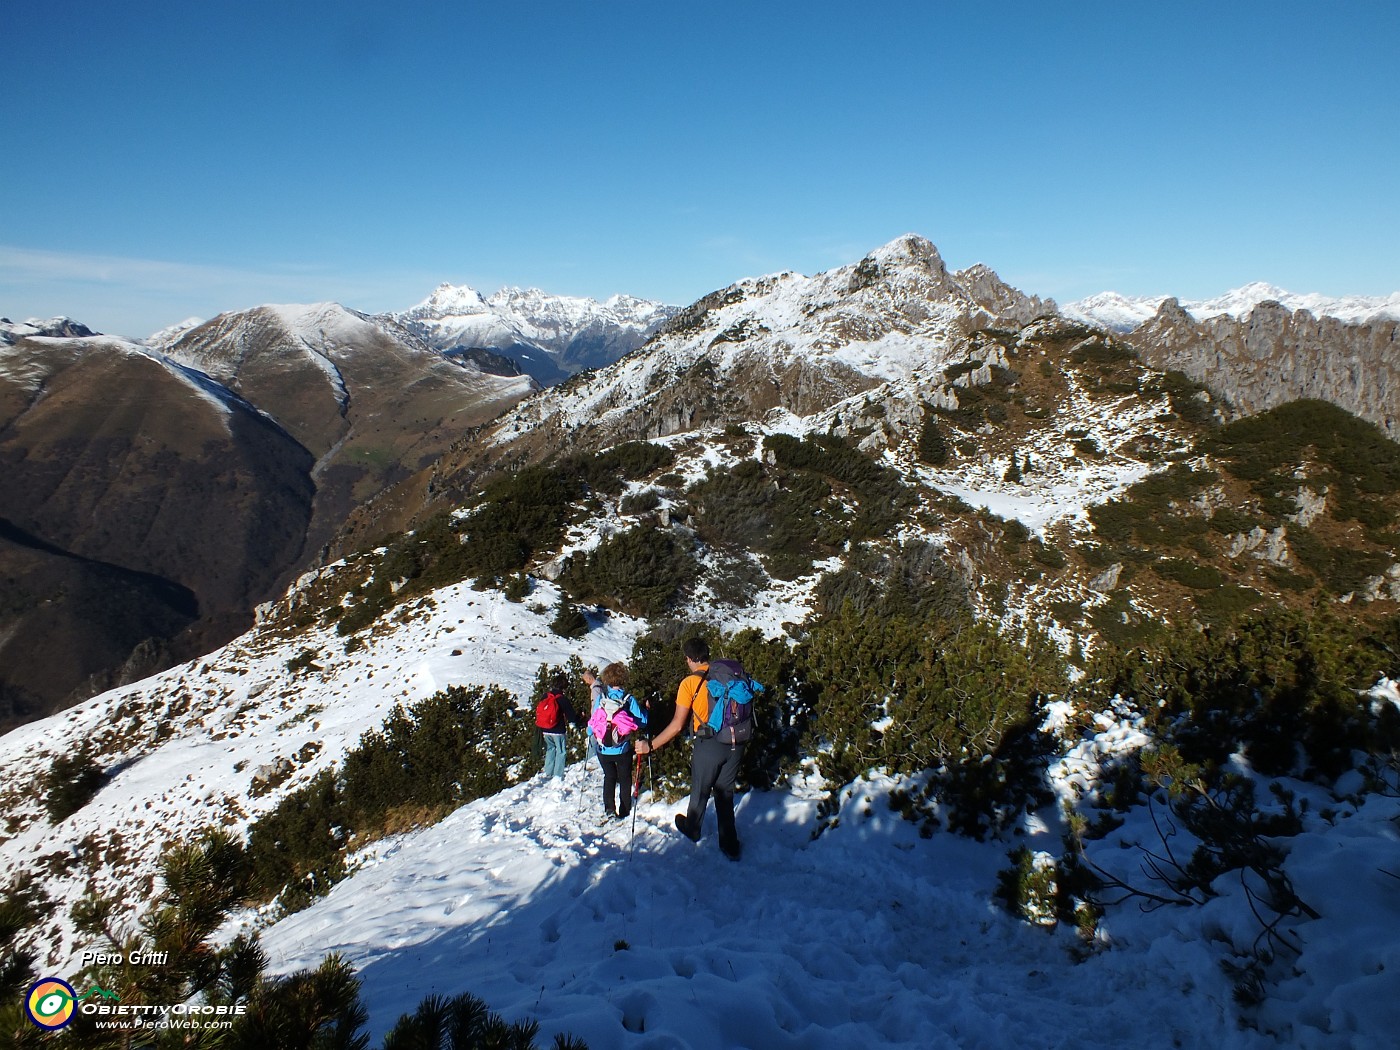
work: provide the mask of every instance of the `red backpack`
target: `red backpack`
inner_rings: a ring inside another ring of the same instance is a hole
[[[539,728],[550,730],[557,728],[559,716],[558,696],[552,692],[547,692],[538,704],[536,712],[536,723]]]

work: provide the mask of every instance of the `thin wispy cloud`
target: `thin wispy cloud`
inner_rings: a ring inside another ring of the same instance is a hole
[[[417,272],[377,275],[336,273],[315,265],[299,264],[257,269],[99,254],[63,252],[0,244],[0,313],[20,319],[66,315],[105,332],[141,336],[153,330],[153,318],[169,324],[192,315],[205,317],[267,303],[334,301],[370,312],[404,308],[425,295],[434,282]]]
[[[11,284],[19,286],[48,281],[89,283],[136,288],[146,291],[188,292],[193,290],[243,285],[271,284],[306,280],[309,274],[303,273],[265,271],[118,256],[61,252],[0,245],[0,290]]]

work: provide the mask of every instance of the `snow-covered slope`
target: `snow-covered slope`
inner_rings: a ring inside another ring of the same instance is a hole
[[[69,318],[60,316],[48,320],[30,319],[20,323],[13,322],[6,318],[0,318],[0,344],[13,343],[19,339],[31,336],[66,337],[89,337],[97,334],[85,326]]]
[[[737,1047],[971,1047],[1040,1046],[1176,1048],[1381,1047],[1400,1014],[1400,1002],[1383,994],[1381,975],[1400,964],[1400,922],[1376,865],[1384,863],[1400,801],[1374,798],[1361,810],[1345,807],[1334,825],[1319,818],[1294,843],[1291,873],[1305,897],[1337,906],[1309,927],[1297,973],[1266,1006],[1260,1032],[1239,1026],[1233,985],[1212,957],[1213,943],[1251,930],[1250,903],[1237,885],[1203,908],[1142,911],[1132,904],[1113,910],[1086,951],[1068,931],[1048,932],[1011,919],[990,898],[1006,847],[942,834],[926,840],[889,808],[887,780],[863,784],[846,796],[839,826],[813,840],[820,791],[806,787],[744,796],[736,811],[746,850],[739,866],[724,860],[709,836],[695,847],[671,828],[672,805],[644,791],[634,832],[629,822],[601,822],[597,767],[571,765],[562,786],[538,779],[462,808],[439,825],[375,845],[358,872],[315,905],[268,928],[262,942],[280,972],[314,966],[328,950],[345,954],[360,975],[375,1037],[427,995],[471,991],[509,1019],[538,1017],[543,1037],[570,1031],[598,1050],[641,1045],[709,1050]],[[1065,799],[1091,787],[1088,758],[1145,744],[1130,724],[1105,714],[1055,770],[1055,783]],[[1126,858],[1141,856],[1128,845],[1153,838],[1141,810],[1104,848]],[[1028,847],[1059,852],[1053,813],[1029,824]]]
[[[205,323],[205,319],[192,316],[182,321],[164,328],[152,334],[142,341],[145,345],[162,352],[166,351],[177,342],[188,332]]]
[[[1277,301],[1291,311],[1305,310],[1317,317],[1333,317],[1348,323],[1359,324],[1377,320],[1400,320],[1400,292],[1384,297],[1345,296],[1331,297],[1315,293],[1297,294],[1263,282],[1254,282],[1211,299],[1181,301],[1182,308],[1195,319],[1202,320],[1223,315],[1244,319],[1260,302]],[[1106,292],[1063,305],[1061,311],[1065,316],[1119,332],[1131,331],[1156,314],[1161,305],[1169,296],[1126,297],[1114,292]]]
[[[1290,841],[1289,875],[1323,917],[1295,928],[1304,951],[1248,1029],[1240,1024],[1233,983],[1218,963],[1223,939],[1245,945],[1259,930],[1244,890],[1222,879],[1219,896],[1199,908],[1112,908],[1087,946],[1069,930],[1038,930],[1003,913],[992,896],[1010,842],[978,842],[945,833],[927,839],[890,809],[888,779],[859,783],[844,794],[840,823],[814,840],[820,786],[800,776],[788,789],[747,794],[737,809],[746,854],[738,866],[723,859],[709,836],[696,847],[669,830],[674,806],[644,790],[636,822],[601,822],[598,769],[579,761],[559,786],[534,779],[464,807],[435,826],[380,841],[353,858],[353,874],[310,908],[269,925],[255,912],[233,917],[224,934],[259,927],[274,972],[292,972],[339,951],[356,967],[376,1040],[426,995],[472,992],[509,1019],[539,1018],[543,1036],[572,1031],[596,1050],[644,1045],[720,1050],[728,1047],[1001,1046],[1381,1048],[1400,1018],[1400,1003],[1384,986],[1400,964],[1400,919],[1384,869],[1391,862],[1400,800],[1373,795],[1359,808],[1308,785],[1289,784],[1314,802],[1303,833]],[[527,606],[459,586],[438,592],[351,655],[321,632],[282,640],[255,633],[214,655],[0,739],[7,813],[20,827],[0,842],[0,879],[44,864],[53,901],[43,946],[55,973],[84,943],[65,918],[84,888],[120,892],[135,905],[162,843],[217,823],[236,831],[338,757],[397,702],[410,702],[448,683],[498,684],[524,693],[538,664],[578,653],[592,661],[624,655],[641,625],[619,617],[598,626],[580,646],[552,636],[532,608],[554,596],[543,584]],[[118,748],[118,774],[85,809],[54,828],[38,816],[36,799],[18,794],[53,758],[83,739]],[[1102,756],[1127,753],[1149,742],[1131,717],[1105,712],[1054,720],[1065,734],[1065,756],[1050,771],[1060,802],[1097,792]],[[1099,856],[1136,877],[1137,844],[1156,841],[1142,808],[1099,846]],[[1061,850],[1058,801],[1027,820],[1017,841],[1050,855]],[[252,786],[283,758],[293,767],[291,778],[262,794]],[[318,670],[296,679],[285,665],[291,653],[316,650]],[[1377,689],[1377,703],[1400,703],[1393,684]]]
[[[57,902],[40,948],[41,963],[62,964],[73,949],[75,933],[63,919],[72,903],[89,890],[117,895],[139,910],[140,898],[130,888],[151,885],[163,844],[216,825],[239,831],[320,770],[336,764],[367,729],[377,728],[395,704],[421,700],[448,685],[496,685],[527,697],[540,663],[562,664],[576,652],[599,664],[625,657],[642,625],[620,616],[598,625],[583,644],[563,640],[547,628],[555,592],[547,583],[528,606],[509,604],[496,592],[477,593],[465,584],[446,589],[406,611],[392,625],[368,635],[365,647],[350,655],[332,628],[282,640],[269,628],[257,629],[206,657],[176,667],[139,683],[103,694],[65,712],[22,727],[0,738],[0,799],[11,825],[0,834],[0,886],[58,856],[65,861],[44,883]],[[94,747],[114,776],[89,805],[54,827],[43,814],[41,778],[54,760],[84,744]],[[290,777],[267,791],[256,786],[281,759],[290,763]],[[320,670],[298,675],[288,670],[288,661],[310,650]]]
[[[1310,803],[1287,846],[1287,875],[1321,918],[1284,924],[1302,953],[1275,967],[1266,1003],[1244,1012],[1222,960],[1246,961],[1260,933],[1256,899],[1233,876],[1216,880],[1213,898],[1196,908],[1110,907],[1090,942],[1011,919],[994,898],[1008,848],[1024,843],[1044,863],[1063,853],[1064,805],[1100,797],[1113,771],[1099,764],[1153,743],[1132,710],[1070,710],[1067,702],[1050,712],[1061,750],[1049,773],[1057,797],[1004,839],[977,843],[939,830],[927,838],[891,810],[893,784],[877,773],[844,787],[839,823],[813,838],[822,794],[811,765],[776,791],[747,793],[738,809],[746,856],[738,866],[670,831],[673,804],[645,793],[635,826],[600,822],[597,769],[576,763],[561,786],[533,780],[463,807],[437,825],[379,841],[349,858],[352,875],[304,912],[278,919],[271,909],[235,916],[223,932],[259,928],[274,971],[292,972],[338,950],[357,968],[376,1037],[429,994],[475,993],[510,1019],[539,1017],[544,1035],[572,1031],[594,1046],[719,1047],[975,1046],[1380,1047],[1400,1022],[1390,976],[1400,971],[1400,921],[1390,880],[1400,799],[1358,795],[1355,772],[1328,789],[1285,781]],[[1032,620],[1030,592],[1064,606],[1107,602],[1124,565],[1082,562],[1075,551],[1019,580],[1006,524],[950,500],[1019,519],[1039,537],[1089,531],[1083,512],[1147,474],[1195,456],[1190,420],[1178,408],[1210,409],[1204,394],[1158,385],[1122,343],[1053,315],[1053,305],[1014,291],[983,266],[950,274],[929,242],[908,236],[825,275],[780,274],[741,282],[680,312],[642,352],[533,398],[468,446],[493,467],[547,458],[641,436],[672,446],[676,461],[617,495],[596,491],[558,549],[532,551],[533,594],[521,605],[459,583],[401,603],[347,644],[312,596],[343,564],[304,578],[259,628],[215,653],[0,739],[0,798],[11,823],[0,832],[0,881],[37,870],[54,897],[39,946],[60,973],[83,943],[65,916],[87,889],[121,893],[132,914],[149,898],[161,844],[216,825],[238,832],[316,774],[332,766],[397,703],[421,700],[447,684],[499,685],[525,697],[541,664],[624,659],[646,623],[598,615],[582,642],[563,641],[547,627],[561,592],[546,580],[550,563],[646,523],[692,537],[683,490],[713,468],[765,460],[764,438],[775,434],[844,436],[909,486],[918,505],[898,526],[898,538],[932,543],[1001,606],[976,595],[977,611],[1016,626]],[[54,827],[43,817],[39,778],[82,740],[96,746],[114,777],[87,806]],[[756,625],[770,638],[811,609],[816,575],[764,586],[744,607],[704,609],[730,631]],[[1133,881],[1155,840],[1151,812],[1139,804],[1089,847],[1103,867]],[[266,315],[302,353],[346,321],[320,308],[269,308]],[[915,455],[919,423],[944,410],[949,459],[933,467]],[[363,579],[331,593],[348,610],[367,597]],[[624,514],[623,501],[648,488],[652,510]],[[1393,683],[1382,683],[1374,703],[1400,705]],[[446,492],[451,473],[436,464],[432,483]],[[812,570],[840,568],[839,552]]]

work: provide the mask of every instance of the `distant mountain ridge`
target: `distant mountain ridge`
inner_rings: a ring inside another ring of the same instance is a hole
[[[67,337],[88,337],[96,334],[91,329],[67,317],[58,317],[47,320],[31,319],[21,323],[16,323],[7,318],[0,317],[0,344],[11,344],[24,337],[39,336],[60,338]]]
[[[527,377],[486,371],[476,361],[444,356],[392,318],[362,314],[333,302],[307,305],[266,306],[221,316],[182,335],[167,351],[170,357],[209,375],[270,414],[315,457],[316,512],[307,537],[314,550],[328,542],[351,507],[430,462],[465,430],[491,419],[537,387]]]
[[[622,441],[662,437],[711,425],[752,420],[776,409],[810,417],[888,382],[905,382],[936,400],[945,381],[941,369],[967,359],[972,332],[991,327],[1017,328],[1056,313],[1055,302],[1020,293],[983,265],[951,272],[930,240],[910,233],[876,249],[859,261],[810,277],[791,272],[746,279],[710,294],[671,316],[644,346],[610,366],[574,378],[526,400],[419,475],[355,512],[339,549],[349,551],[375,533],[403,528],[433,506],[465,496],[482,470],[505,463],[538,462],[560,449],[601,448]],[[916,417],[920,409],[916,398],[889,411]]]
[[[953,272],[929,240],[910,234],[814,277],[788,272],[739,280],[674,313],[628,356],[533,393],[480,424],[441,427],[441,454],[414,442],[457,373],[497,391],[531,387],[496,350],[431,346],[405,324],[327,304],[265,307],[217,318],[178,339],[178,362],[130,344],[110,346],[144,369],[154,362],[199,403],[168,428],[202,446],[209,419],[250,417],[298,452],[305,514],[353,469],[366,471],[345,492],[389,485],[354,513],[338,547],[259,610],[256,626],[232,644],[12,735],[0,749],[9,826],[0,830],[0,876],[34,876],[50,896],[38,934],[59,965],[83,939],[71,905],[99,892],[129,919],[155,896],[161,842],[215,825],[238,835],[288,801],[282,818],[258,832],[263,861],[300,838],[351,870],[409,871],[398,841],[363,836],[312,794],[348,775],[354,742],[417,717],[398,710],[453,687],[487,685],[511,691],[498,732],[484,722],[460,734],[475,741],[527,730],[531,688],[568,661],[621,658],[645,634],[669,648],[684,619],[727,632],[726,652],[758,641],[814,653],[825,677],[764,668],[796,689],[829,680],[826,707],[778,708],[770,740],[814,714],[812,748],[828,747],[823,725],[870,727],[872,749],[833,773],[799,759],[836,796],[845,780],[919,749],[934,762],[932,722],[889,713],[937,676],[950,710],[972,717],[983,699],[1043,691],[1000,655],[995,636],[1014,639],[1016,660],[1045,657],[1105,678],[1106,690],[1071,704],[1061,688],[1045,689],[1022,728],[1060,726],[1068,761],[1054,760],[1088,810],[1117,793],[1150,796],[1085,726],[1145,748],[1159,681],[1185,710],[1200,692],[1254,709],[1253,677],[1212,674],[1213,643],[1247,610],[1291,615],[1294,639],[1311,611],[1335,607],[1339,621],[1395,616],[1400,595],[1400,448],[1342,409],[1311,399],[1233,422],[1255,373],[1275,397],[1280,369],[1338,400],[1397,389],[1375,366],[1395,345],[1395,322],[1357,326],[1261,303],[1246,320],[1193,318],[1171,299],[1129,337],[1061,316],[1053,302],[1014,289],[983,264]],[[108,341],[30,337],[0,351],[0,396],[20,407],[14,427],[51,410],[73,440],[108,413],[137,412],[148,384],[121,374],[69,401],[37,369],[50,357],[99,362]],[[22,572],[41,554],[58,558],[58,585],[133,589],[151,622],[181,609],[180,599],[23,525],[0,524]],[[179,450],[148,462],[144,430],[122,443],[150,490],[94,510],[73,502],[53,516],[84,541],[86,524],[182,493]],[[422,927],[448,928],[447,948],[461,955],[462,885],[433,890],[429,856],[457,870],[449,824],[413,860]],[[112,779],[75,814],[51,820],[41,780],[81,740]],[[328,942],[402,935],[371,899],[402,882],[357,897],[354,924],[315,921]],[[863,864],[871,857],[857,812],[885,822],[911,796],[900,787],[890,806],[852,790],[842,818]],[[249,518],[233,516],[160,538],[208,550],[238,543]],[[1166,628],[1201,661],[1136,683]],[[553,956],[555,908],[546,894],[523,922],[522,944]],[[461,717],[429,744],[359,768],[404,773],[470,721]],[[53,469],[79,494],[105,472],[80,455]],[[1275,755],[1297,751],[1298,709],[1281,699]],[[1234,666],[1289,682],[1248,637]],[[285,884],[305,898],[329,881],[298,861]],[[909,833],[898,852],[953,827],[946,808]],[[1081,758],[1104,755],[1104,794],[1083,793]],[[1010,747],[976,764],[997,779],[1022,761]],[[1388,823],[1351,868],[1371,873],[1387,842]],[[1208,920],[1179,938],[1190,973]],[[625,855],[605,845],[581,861],[576,876],[591,881],[600,857]],[[472,907],[489,937],[499,909],[489,894]],[[633,649],[632,674],[664,674],[646,649]],[[1033,818],[1055,850],[1059,806]],[[545,884],[559,867],[552,845],[535,853]],[[490,776],[506,784],[535,770],[522,759]],[[524,960],[520,985],[535,998],[538,962]],[[1344,841],[1352,817],[1316,817]],[[583,638],[563,637],[570,611],[587,625]],[[744,858],[771,865],[771,838]],[[887,932],[887,909],[876,902],[874,933]],[[294,945],[309,927],[291,925],[278,936]],[[988,691],[964,689],[985,668]],[[391,818],[419,821],[419,802]],[[975,910],[985,924],[990,886]],[[1203,371],[1210,388],[1179,373]]]
[[[490,349],[516,360],[521,369],[543,385],[552,385],[580,371],[607,365],[640,346],[665,321],[678,311],[677,307],[625,295],[615,295],[602,302],[587,298],[552,295],[535,288],[506,287],[488,297],[471,287],[443,283],[421,304],[387,316],[406,326],[438,350]]]
[[[1225,312],[1206,319],[1197,318],[1173,299],[1167,299],[1153,316],[1124,337],[1147,363],[1157,368],[1176,370],[1212,388],[1231,402],[1236,412],[1249,416],[1301,398],[1320,399],[1334,404],[1378,426],[1392,441],[1400,438],[1400,320],[1382,319],[1355,325],[1330,316],[1316,316],[1305,310],[1293,311],[1278,302],[1264,301],[1239,318]]]
[[[932,414],[982,423],[958,431],[957,441],[984,449],[939,483],[955,493],[1020,472],[1028,459],[1060,460],[1073,483],[1102,497],[1143,467],[1135,451],[1108,457],[1093,448],[1184,449],[1183,439],[1149,432],[1144,415],[1169,410],[1185,417],[1259,411],[1299,397],[1328,400],[1396,433],[1395,321],[1357,325],[1269,304],[1278,289],[1255,284],[1201,307],[1224,312],[1200,321],[1174,300],[1162,300],[1128,338],[1105,338],[1100,323],[1067,320],[1076,310],[1008,286],[985,264],[950,271],[931,240],[909,233],[851,263],[813,276],[788,272],[745,278],[680,309],[621,295],[602,303],[510,287],[490,296],[446,283],[408,312],[371,316],[334,303],[260,307],[173,326],[138,345],[97,336],[69,318],[0,325],[0,434],[9,443],[11,471],[0,512],[27,540],[10,552],[30,580],[45,557],[64,557],[61,572],[163,602],[162,592],[106,570],[157,573],[160,567],[63,531],[60,516],[34,517],[45,470],[110,494],[109,503],[75,508],[107,534],[128,530],[130,510],[149,501],[124,497],[116,451],[158,435],[159,466],[132,452],[130,468],[168,486],[193,462],[211,467],[191,445],[210,431],[208,419],[230,419],[276,446],[277,478],[265,498],[270,518],[303,516],[283,531],[296,539],[258,548],[267,580],[218,580],[231,625],[278,580],[336,554],[352,553],[470,499],[486,474],[639,439],[676,441],[759,422],[787,433],[831,433],[875,455],[908,456],[909,439]],[[140,415],[112,391],[143,389],[140,379],[111,379],[113,355],[165,369],[163,408]],[[1132,374],[1120,362],[1133,354],[1153,369],[1183,372],[1217,393]],[[1003,395],[1021,400],[1020,432],[999,423]],[[211,584],[174,575],[207,613]],[[72,397],[53,397],[59,360],[74,378]],[[208,498],[212,508],[246,488],[260,492],[260,481],[234,484]],[[1033,520],[1059,520],[1067,505],[1049,500]],[[92,422],[121,419],[104,428],[99,456],[92,453]],[[1079,375],[1098,355],[1111,378]],[[1121,404],[1104,397],[1103,382],[1123,387]],[[1054,379],[1057,353],[1076,366]],[[159,610],[148,619],[166,631],[173,620]]]
[[[353,506],[430,463],[464,432],[490,419],[538,386],[486,351],[456,359],[437,352],[396,322],[325,303],[306,306],[267,306],[230,314],[172,333],[164,351],[102,335],[63,318],[0,330],[0,525],[0,724],[18,723],[135,674],[142,675],[220,644],[251,624],[254,608],[319,557]]]
[[[280,585],[303,549],[313,497],[310,454],[270,418],[207,376],[144,348],[110,337],[32,337],[0,346],[0,518],[9,523],[0,547],[0,577],[5,583],[0,619],[0,723],[13,724],[49,711],[57,703],[107,687],[128,663],[138,675],[206,650],[245,627],[252,604]]]
[[[1332,317],[1349,324],[1362,324],[1382,320],[1400,320],[1400,292],[1381,297],[1348,296],[1330,297],[1314,293],[1297,294],[1264,282],[1253,282],[1214,298],[1205,300],[1179,300],[1180,307],[1195,320],[1205,320],[1223,315],[1243,319],[1262,302],[1277,302],[1289,311],[1305,310],[1317,317]],[[1131,331],[1155,315],[1162,304],[1172,297],[1166,295],[1130,297],[1108,291],[1063,305],[1061,311],[1065,316],[1121,333]]]

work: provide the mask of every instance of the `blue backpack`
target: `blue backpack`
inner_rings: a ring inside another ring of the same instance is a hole
[[[744,743],[751,739],[753,732],[753,700],[766,688],[749,676],[738,661],[715,660],[710,663],[704,679],[703,688],[698,691],[692,711],[695,736],[700,739],[716,738],[728,744]]]

